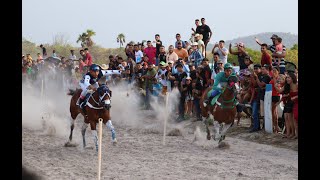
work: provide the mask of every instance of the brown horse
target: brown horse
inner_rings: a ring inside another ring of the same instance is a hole
[[[115,130],[112,124],[110,114],[111,102],[110,100],[111,96],[111,92],[107,86],[103,84],[95,91],[90,95],[89,99],[85,108],[86,113],[84,113],[76,103],[82,91],[81,89],[71,90],[70,88],[68,95],[72,95],[70,103],[70,111],[72,120],[71,125],[71,130],[68,143],[72,142],[72,137],[74,126],[74,121],[80,112],[84,117],[84,123],[82,127],[83,147],[86,147],[85,135],[86,129],[89,123],[90,123],[91,128],[96,148],[96,151],[98,151],[98,138],[96,128],[96,124],[98,123],[98,119],[101,118],[103,119],[103,123],[107,125],[111,132],[113,145],[117,142],[116,137]]]
[[[228,82],[226,86],[222,91],[222,92],[215,105],[213,107],[210,103],[206,106],[205,107],[203,102],[206,98],[207,94],[212,88],[213,87],[208,87],[204,92],[200,100],[201,112],[203,121],[205,122],[207,133],[207,139],[210,140],[211,138],[208,121],[209,116],[210,117],[215,120],[214,121],[213,123],[214,127],[213,132],[214,132],[213,139],[215,140],[219,140],[219,144],[225,137],[225,135],[228,129],[234,122],[234,121],[236,113],[235,97],[236,99],[235,93],[236,89],[235,86],[235,82],[237,82],[237,78],[230,77]],[[223,125],[222,127],[222,123],[226,123]]]

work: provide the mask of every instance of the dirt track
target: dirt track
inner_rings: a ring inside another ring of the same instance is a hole
[[[166,146],[162,146],[162,134],[154,130],[142,130],[120,127],[114,123],[117,128],[117,133],[119,142],[117,146],[112,146],[110,140],[110,132],[104,132],[102,152],[102,179],[298,179],[298,154],[296,151],[250,142],[235,138],[227,137],[226,141],[230,145],[230,149],[220,149],[215,146],[213,141],[204,140],[206,134],[202,133],[196,142],[193,142],[194,135],[185,131],[184,136],[166,136]],[[62,147],[67,138],[45,135],[39,132],[23,128],[23,163],[28,167],[34,170],[45,179],[92,179],[96,178],[97,168],[97,157],[92,149],[82,149],[82,145],[80,139],[78,139],[79,146],[75,147]],[[89,129],[87,136],[87,141],[89,146],[93,147],[92,137]],[[80,137],[80,126],[75,134]]]
[[[227,135],[225,142],[229,143],[229,148],[218,148],[213,140],[207,141],[201,122],[192,123],[188,121],[176,124],[169,120],[167,133],[175,129],[182,134],[178,136],[166,136],[166,145],[162,146],[163,128],[163,110],[159,106],[156,113],[137,111],[134,99],[127,100],[124,98],[135,98],[131,96],[126,97],[126,92],[119,92],[115,91],[112,109],[112,120],[117,132],[118,146],[111,146],[110,132],[104,128],[102,150],[102,179],[233,179],[298,179],[298,152],[283,143],[281,148],[270,145],[273,141],[268,142],[268,136],[262,133],[250,134],[246,133],[245,122],[242,127],[233,127]],[[76,120],[74,134],[74,142],[79,145],[75,147],[63,147],[69,136],[68,115],[68,100],[62,100],[55,96],[56,102],[48,104],[46,108],[37,107],[39,100],[31,96],[23,96],[23,165],[34,171],[45,179],[51,180],[62,179],[97,179],[97,157],[93,149],[82,149],[81,130],[82,118],[80,117]],[[41,120],[40,115],[43,111],[56,112],[56,116],[48,125],[53,127],[57,131],[52,134],[41,128]],[[88,146],[93,147],[93,141],[90,129],[88,128],[86,138]],[[249,141],[254,140],[264,139],[264,144]],[[125,107],[130,112],[120,113],[120,109]],[[290,141],[291,145],[297,145],[297,141]]]

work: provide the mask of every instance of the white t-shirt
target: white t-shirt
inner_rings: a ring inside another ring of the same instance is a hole
[[[143,53],[142,54],[141,50],[135,52],[136,63],[138,63],[142,61]]]
[[[70,54],[69,59],[74,60],[76,60],[76,55],[71,55]]]
[[[167,86],[167,80],[166,79],[162,79],[161,75],[165,75],[165,74],[167,70],[165,69],[166,70],[159,69],[158,72],[160,72],[160,75],[157,73],[155,77],[157,79],[158,79],[163,86]]]
[[[227,63],[227,59],[229,51],[228,50],[227,48],[223,47],[222,50],[223,51],[227,53],[227,54],[225,57],[222,53],[221,50],[217,47],[216,47],[214,52],[217,52],[219,55],[219,59],[222,60],[223,64],[223,65]]]

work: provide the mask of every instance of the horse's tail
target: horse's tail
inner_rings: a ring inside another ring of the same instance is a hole
[[[70,89],[69,88],[69,92],[66,94],[69,95],[73,96],[75,94],[76,90]]]

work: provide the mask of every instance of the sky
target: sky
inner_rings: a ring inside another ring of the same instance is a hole
[[[195,28],[194,19],[206,18],[206,23],[211,29],[213,33],[210,43],[216,42],[222,39],[229,40],[240,37],[265,32],[288,32],[294,34],[298,34],[298,0],[270,0],[266,1],[252,0],[230,0],[226,1],[218,0],[138,0],[131,1],[127,0],[117,0],[113,1],[105,0],[56,0],[52,1],[46,0],[42,1],[38,0],[22,0],[22,36],[38,45],[41,44],[52,43],[55,36],[62,35],[70,44],[80,47],[80,43],[76,43],[77,37],[88,29],[91,29],[97,33],[92,39],[96,44],[106,48],[112,48],[119,47],[116,38],[119,33],[123,33],[126,37],[126,42],[132,41],[137,42],[144,40],[154,40],[154,35],[159,33],[163,44],[167,47],[175,42],[175,34],[180,33],[183,40],[188,40],[192,32],[191,27]]]

